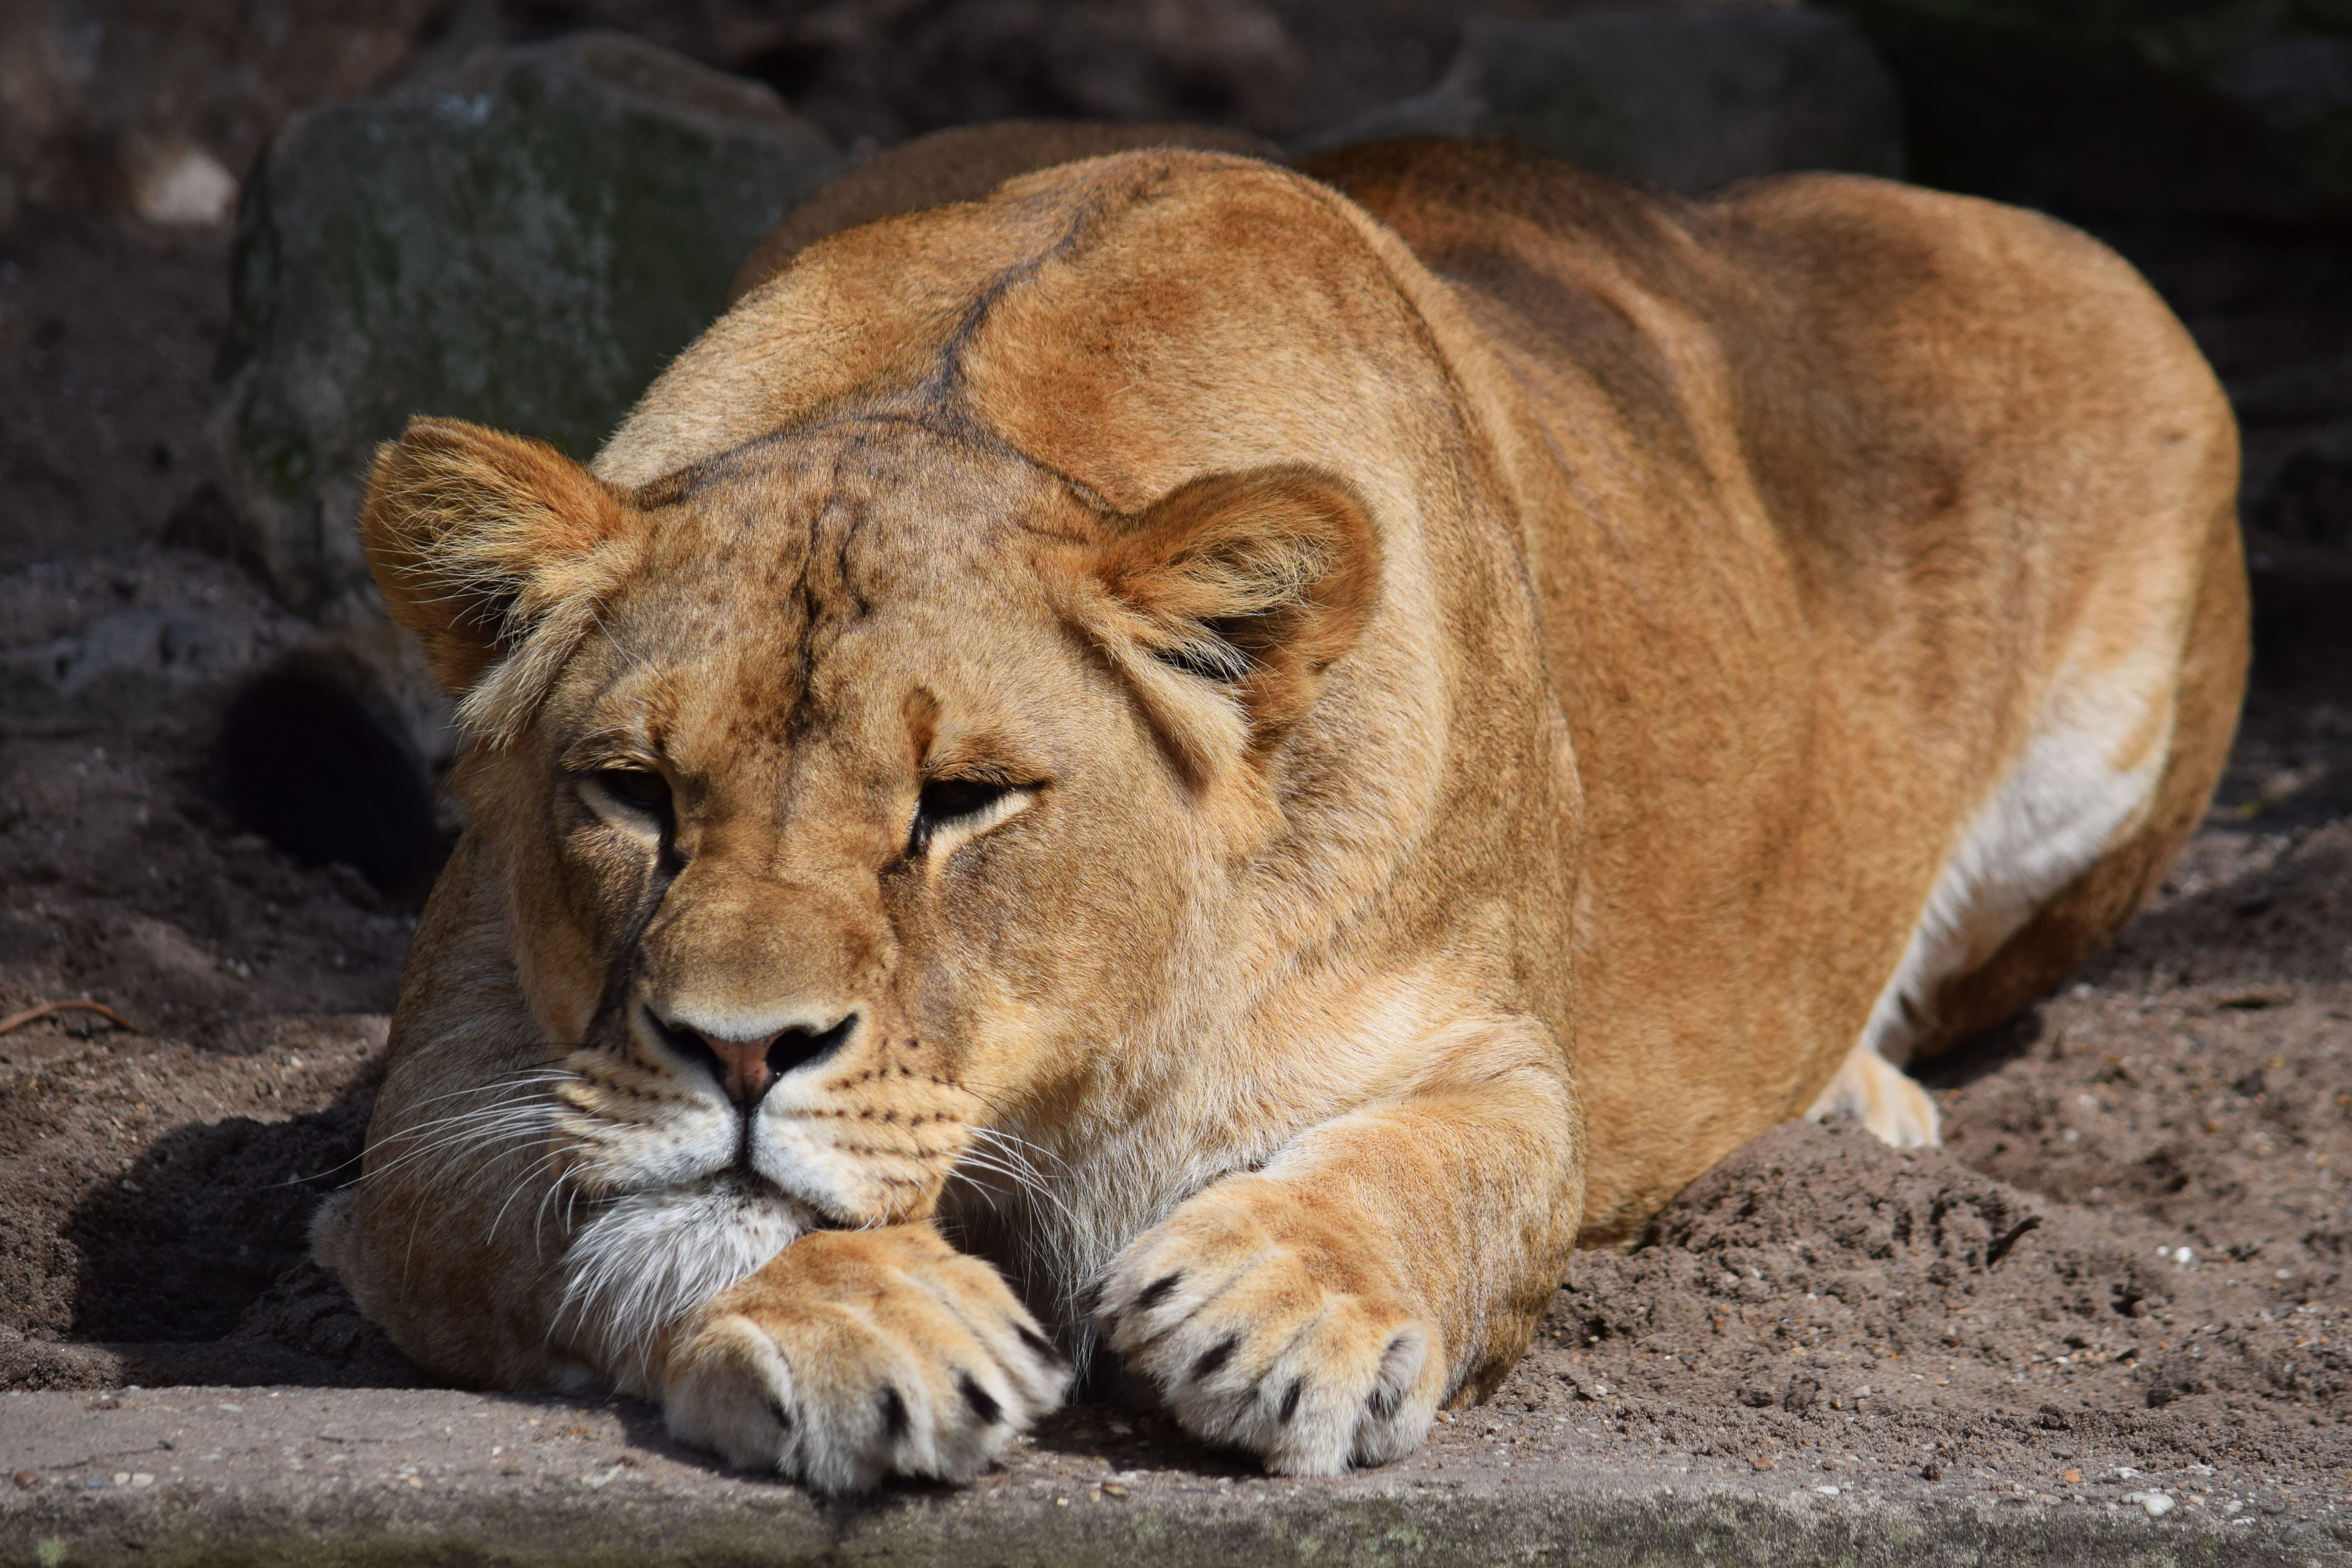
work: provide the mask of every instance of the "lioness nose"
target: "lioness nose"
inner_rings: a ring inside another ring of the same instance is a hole
[[[673,1037],[680,1037],[707,1055],[703,1063],[732,1102],[747,1110],[759,1102],[774,1080],[795,1068],[830,1054],[849,1037],[858,1019],[854,1012],[824,1030],[796,1026],[752,1039],[732,1039],[694,1028],[672,1029]]]
[[[772,1078],[766,1056],[774,1036],[746,1041],[731,1040],[696,1032],[697,1037],[716,1060],[720,1086],[731,1100],[743,1107],[754,1104],[763,1095]]]

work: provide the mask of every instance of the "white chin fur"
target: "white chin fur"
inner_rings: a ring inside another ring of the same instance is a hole
[[[593,1351],[625,1385],[641,1388],[648,1371],[639,1363],[658,1331],[762,1266],[811,1226],[809,1211],[765,1184],[730,1174],[692,1186],[632,1194],[607,1201],[577,1232],[564,1258],[565,1293],[557,1321],[575,1343]]]

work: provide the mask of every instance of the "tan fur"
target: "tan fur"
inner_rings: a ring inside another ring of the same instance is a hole
[[[1786,1116],[1849,1103],[1885,1137],[1932,1137],[1932,1109],[1889,1061],[2018,1006],[2125,919],[2193,824],[2226,749],[2246,656],[2232,425],[2210,372],[2147,287],[2095,243],[2033,215],[1858,178],[1790,176],[1685,204],[1490,148],[1431,142],[1355,149],[1291,170],[1167,149],[1086,161],[811,244],[676,362],[587,473],[512,437],[425,420],[380,458],[365,521],[379,584],[461,695],[476,736],[459,774],[471,826],[418,931],[362,1186],[320,1222],[318,1250],[410,1353],[437,1376],[504,1387],[608,1380],[662,1399],[681,1436],[837,1489],[899,1472],[969,1477],[1060,1389],[1041,1331],[1080,1352],[1097,1332],[1192,1431],[1307,1474],[1407,1453],[1440,1406],[1484,1395],[1517,1358],[1577,1246],[1623,1238],[1723,1152]],[[745,1115],[703,1040],[782,1075]]]
[[[805,199],[764,236],[740,267],[730,288],[730,305],[782,270],[794,255],[821,238],[876,221],[953,203],[976,201],[1015,175],[1082,159],[1152,147],[1181,147],[1228,153],[1281,162],[1280,149],[1253,133],[1227,128],[1180,124],[1073,122],[1036,121],[943,129],[878,153]]]

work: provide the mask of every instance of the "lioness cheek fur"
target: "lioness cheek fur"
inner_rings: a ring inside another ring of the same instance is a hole
[[[1116,1354],[1189,1431],[1298,1476],[1409,1454],[1441,1408],[1486,1397],[1524,1350],[1578,1247],[1625,1244],[1696,1173],[1783,1118],[1846,1114],[1898,1145],[1935,1142],[1935,1105],[1901,1068],[2051,987],[2134,911],[2202,812],[2229,741],[2247,659],[2234,427],[2212,375],[2146,285],[2097,244],[2038,216],[1856,177],[1789,175],[1693,202],[1644,194],[1499,146],[1404,141],[1307,159],[1188,149],[1181,130],[999,127],[913,143],[869,163],[776,231],[723,316],[665,373],[593,464],[456,420],[419,419],[378,455],[362,521],[376,581],[459,705],[467,829],[417,930],[361,1184],[320,1217],[316,1251],[426,1371],[491,1387],[612,1385],[661,1401],[673,1433],[732,1462],[848,1491],[898,1474],[967,1480],[1064,1396],[1071,1360]]]

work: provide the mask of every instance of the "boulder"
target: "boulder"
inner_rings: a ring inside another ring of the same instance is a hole
[[[1551,21],[1472,20],[1453,66],[1435,89],[1299,143],[1301,152],[1399,135],[1511,136],[1525,145],[1593,170],[1695,195],[1743,177],[1796,169],[1832,169],[1890,175],[1902,174],[1903,111],[1892,79],[1857,27],[1833,14],[1774,4],[1711,4],[1682,6],[1604,5]]]
[[[724,308],[731,274],[761,234],[842,164],[831,142],[769,90],[621,36],[585,33],[544,45],[478,52],[446,79],[296,114],[270,142],[243,195],[234,263],[232,325],[221,363],[228,388],[214,448],[215,482],[227,505],[206,531],[212,542],[257,567],[286,603],[310,613],[370,592],[354,523],[372,450],[417,412],[465,417],[544,439],[587,458],[658,370]]]
[[[215,700],[235,679],[250,669],[268,647],[277,629],[195,605],[133,608],[99,618],[76,631],[34,646],[0,649],[0,734],[68,733],[89,727],[95,714],[123,729],[142,729],[182,721],[193,707]]]
[[[2334,551],[2352,564],[2352,355],[2302,363],[2230,386],[2244,439],[2244,518],[2249,526],[2281,540]]]
[[[2352,11],[2340,5],[2284,5],[2255,0],[1827,0],[1862,24],[1897,77],[1911,117],[1913,168],[1927,182],[2083,216],[2109,214],[2328,224],[2352,219]]]

